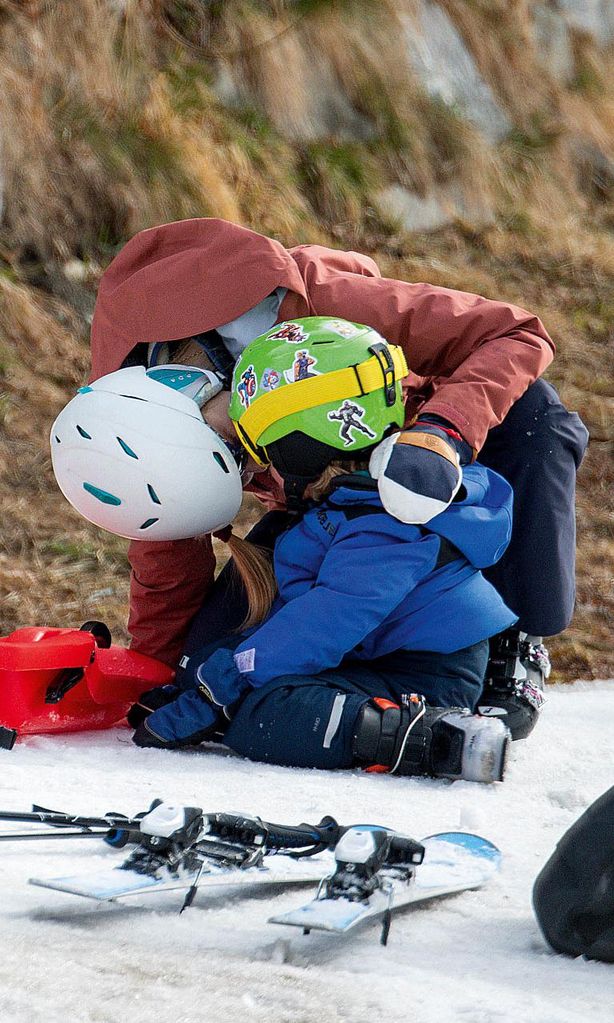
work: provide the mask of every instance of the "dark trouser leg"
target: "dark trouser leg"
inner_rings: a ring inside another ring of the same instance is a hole
[[[400,651],[370,662],[368,667],[387,682],[393,698],[400,699],[401,695],[414,692],[424,696],[429,705],[445,707],[461,707],[474,711],[481,696],[489,649],[488,639],[450,654],[427,651]]]
[[[561,403],[554,388],[540,379],[513,405],[504,421],[489,433],[485,444],[478,456],[480,461],[506,478],[514,488],[514,524],[511,542],[502,559],[491,569],[484,573],[495,586],[508,605],[519,617],[518,628],[532,635],[547,636],[560,632],[569,624],[573,611],[575,592],[575,485],[576,473],[587,445],[588,432],[577,414],[568,412]]]
[[[250,759],[291,766],[326,768],[347,768],[357,763],[352,750],[358,716],[365,705],[377,698],[401,704],[403,695],[418,693],[425,696],[428,703],[446,707],[459,706],[473,709],[480,691],[487,658],[488,645],[485,641],[451,654],[424,652],[403,652],[366,664],[355,662],[343,664],[341,668],[312,677],[286,676],[250,692],[242,702],[225,734],[224,744]]]
[[[310,680],[311,684],[304,684],[306,680],[290,676],[249,693],[243,701],[224,736],[224,743],[238,753],[253,760],[291,766],[332,769],[351,767],[354,762],[351,747],[355,723],[362,706],[369,700],[365,695],[352,691],[341,677],[335,685],[335,675]]]

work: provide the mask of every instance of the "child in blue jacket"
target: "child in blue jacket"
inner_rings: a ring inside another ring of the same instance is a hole
[[[301,417],[298,432],[285,395],[285,435],[277,419],[274,440],[265,448],[267,457],[301,497],[324,493],[324,498],[301,506],[302,515],[276,542],[273,563],[278,595],[267,617],[256,628],[226,636],[183,659],[177,687],[145,694],[131,714],[136,744],[174,749],[222,732],[225,745],[252,759],[302,767],[345,768],[356,766],[407,774],[425,774],[488,781],[502,778],[507,731],[499,720],[473,714],[481,693],[488,654],[488,638],[513,624],[517,618],[479,571],[497,562],[510,540],[512,519],[512,490],[504,479],[477,463],[464,468],[455,499],[425,525],[404,524],[383,509],[376,482],[356,455],[368,454],[375,441],[358,431],[349,458],[336,423],[331,443],[322,442],[323,418],[315,422],[317,392],[325,373],[301,382],[312,415]],[[361,416],[377,442],[382,437],[382,397],[371,415],[370,392],[359,397]],[[441,448],[441,432],[436,423],[424,427],[435,446],[458,472],[458,461]],[[243,410],[236,411],[240,435],[253,454],[264,448],[242,434]],[[283,376],[286,367],[275,362],[275,351],[268,343],[264,362]],[[258,371],[259,339],[246,349],[245,357]],[[358,362],[355,345],[347,347],[346,364],[354,368]],[[387,382],[388,425],[393,414],[389,376]],[[258,421],[266,430],[267,408],[261,404]],[[327,422],[333,424],[329,403],[322,403]],[[239,359],[234,378],[240,382],[244,361]],[[252,407],[267,398],[266,392],[253,396]],[[323,365],[322,352],[314,347],[310,354]],[[309,444],[310,423],[317,442]],[[290,364],[293,351],[280,355]]]

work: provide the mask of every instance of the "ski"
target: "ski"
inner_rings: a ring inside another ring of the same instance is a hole
[[[126,831],[135,847],[126,860],[119,866],[85,874],[67,875],[55,878],[31,878],[30,883],[37,886],[104,901],[145,894],[182,889],[187,892],[182,909],[190,906],[199,888],[226,885],[265,884],[278,885],[311,883],[320,879],[330,863],[315,855],[333,847],[342,830],[333,818],[327,816],[317,825],[277,825],[244,815],[217,813],[204,814],[200,808],[175,806],[156,801],[145,815],[126,821],[131,825],[138,824],[139,832]]]
[[[483,886],[498,868],[501,854],[494,844],[478,836],[459,832],[448,832],[430,836],[420,843],[383,827],[363,825],[342,828],[329,816],[316,825],[276,825],[248,815],[203,812],[201,808],[175,805],[156,800],[148,811],[131,819],[115,813],[100,818],[71,816],[37,807],[31,814],[13,815],[8,819],[44,823],[50,832],[14,833],[14,840],[29,837],[100,837],[120,849],[130,843],[132,850],[121,865],[96,871],[50,878],[31,877],[31,885],[101,901],[108,901],[175,890],[185,891],[181,911],[191,905],[199,888],[305,884],[320,881],[316,897],[298,909],[273,917],[270,922],[343,934],[370,918],[383,916],[382,941],[385,945],[393,912],[403,906]]]
[[[397,850],[390,846],[390,833],[382,828],[358,826],[348,830],[340,839],[334,851],[336,867],[334,873],[322,881],[315,899],[297,908],[270,918],[270,922],[302,928],[305,934],[314,929],[342,935],[370,918],[383,917],[381,940],[386,945],[392,913],[405,906],[481,887],[487,883],[500,866],[501,854],[496,846],[480,836],[459,832],[446,832],[430,836],[417,843],[396,835]]]
[[[181,867],[174,869],[163,864],[153,873],[142,873],[120,866],[103,870],[93,873],[70,875],[54,878],[31,878],[29,883],[36,886],[101,901],[114,901],[129,897],[170,891],[220,887],[242,887],[250,885],[298,885],[318,882],[330,864],[320,858],[305,863],[284,855],[276,855],[271,865],[255,865],[242,868],[232,864],[207,864],[201,869],[200,865],[192,870]]]

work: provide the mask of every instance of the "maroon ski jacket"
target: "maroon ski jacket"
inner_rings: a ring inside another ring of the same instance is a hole
[[[375,262],[368,256],[309,244],[286,249],[279,242],[224,220],[204,218],[172,223],[140,232],[121,251],[102,276],[92,326],[92,380],[119,368],[136,343],[174,340],[191,336],[235,319],[279,287],[287,288],[278,321],[313,315],[331,315],[370,325],[392,343],[402,346],[409,366],[408,419],[419,409],[442,416],[454,425],[477,453],[489,429],[501,422],[512,405],[553,360],[554,346],[538,317],[514,305],[432,285],[382,278]],[[132,567],[129,629],[133,648],[175,664],[188,626],[212,584],[215,562],[209,537],[171,542],[132,541],[129,552]],[[249,487],[270,507],[283,506],[283,493],[273,473],[261,474]]]

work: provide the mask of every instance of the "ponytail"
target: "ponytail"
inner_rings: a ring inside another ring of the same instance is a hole
[[[234,564],[245,589],[248,606],[248,612],[238,631],[257,625],[267,617],[277,592],[277,586],[270,557],[268,552],[233,533],[230,526],[213,534],[227,544],[231,552]]]
[[[260,624],[268,615],[277,592],[277,585],[269,552],[234,534],[230,525],[213,533],[213,535],[227,544],[232,555],[234,564],[245,590],[248,604],[248,614],[239,627],[238,631]],[[309,485],[306,494],[310,500],[320,501],[330,492],[333,481],[337,476],[366,469],[368,465],[366,458],[331,462],[325,469],[319,478]]]

